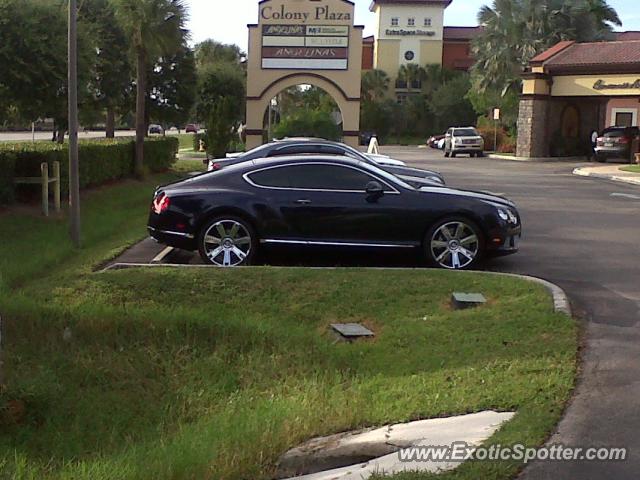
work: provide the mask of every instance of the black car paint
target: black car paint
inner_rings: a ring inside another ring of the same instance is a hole
[[[502,255],[517,252],[517,246],[505,243],[511,238],[521,234],[520,218],[513,203],[501,197],[480,193],[441,187],[415,189],[370,165],[343,157],[313,157],[313,160],[325,163],[356,166],[393,187],[398,193],[388,193],[374,200],[365,193],[322,192],[257,187],[248,182],[244,176],[263,168],[301,163],[300,157],[276,157],[240,163],[219,171],[207,173],[158,188],[153,198],[164,192],[170,199],[170,208],[159,215],[152,209],[149,219],[149,233],[159,242],[179,248],[193,251],[198,249],[198,237],[206,222],[219,215],[236,215],[250,223],[261,240],[300,241],[316,240],[339,243],[389,244],[398,247],[421,247],[426,232],[436,221],[445,217],[460,216],[470,219],[481,228],[489,255]],[[518,224],[514,226],[501,219],[496,211],[500,207],[509,209],[517,215]],[[309,204],[296,203],[301,199],[310,200]]]

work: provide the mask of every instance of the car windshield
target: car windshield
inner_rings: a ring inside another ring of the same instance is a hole
[[[454,132],[454,136],[478,136],[478,132],[475,129],[471,128],[466,128],[462,129],[455,129]]]

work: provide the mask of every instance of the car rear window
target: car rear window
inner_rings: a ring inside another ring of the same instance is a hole
[[[612,130],[604,131],[603,136],[609,138],[616,138],[621,137],[625,134],[623,129],[614,129],[616,130]]]

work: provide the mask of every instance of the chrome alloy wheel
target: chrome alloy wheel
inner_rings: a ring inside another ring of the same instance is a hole
[[[444,224],[435,230],[430,241],[430,246],[432,257],[439,266],[448,269],[462,269],[470,265],[477,258],[480,248],[480,244],[478,236],[470,226],[460,221],[453,221]]]
[[[211,225],[205,233],[203,239],[203,251],[212,264],[222,267],[234,267],[242,264],[251,253],[252,241],[250,234],[246,227],[237,221],[229,219],[222,219]]]

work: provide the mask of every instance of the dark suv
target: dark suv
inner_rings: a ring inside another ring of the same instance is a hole
[[[637,142],[640,137],[640,129],[637,127],[620,127],[616,126],[605,129],[601,135],[597,140],[597,144],[595,150],[595,157],[598,162],[604,162],[609,158],[621,159],[627,161],[633,161],[634,153],[636,153],[638,146]]]

